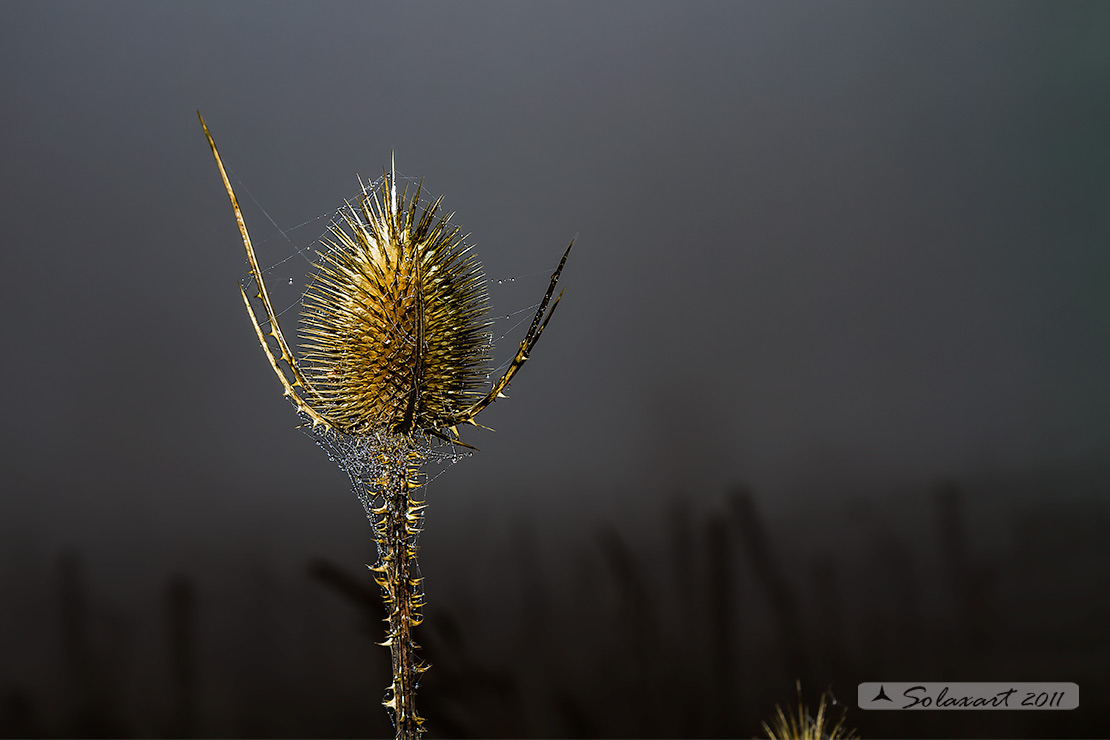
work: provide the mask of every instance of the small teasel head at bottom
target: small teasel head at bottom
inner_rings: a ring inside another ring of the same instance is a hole
[[[803,699],[801,685],[796,682],[797,705],[787,712],[781,705],[776,705],[774,715],[770,723],[762,722],[763,730],[769,740],[860,740],[854,729],[846,728],[846,707],[842,706],[835,721],[830,716],[830,709],[839,704],[830,691],[823,692],[819,701],[816,714],[812,714]]]

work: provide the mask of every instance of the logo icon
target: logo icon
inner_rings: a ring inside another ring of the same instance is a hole
[[[889,702],[894,701],[886,695],[884,686],[880,684],[879,692],[871,701],[877,701],[881,700]]]

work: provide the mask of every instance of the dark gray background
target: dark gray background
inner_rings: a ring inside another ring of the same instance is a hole
[[[543,341],[508,393],[466,438],[483,449],[432,483],[424,560],[431,603],[470,598],[478,624],[497,585],[467,585],[526,541],[558,573],[607,526],[639,546],[649,568],[670,560],[659,540],[675,499],[696,513],[718,510],[729,485],[749,484],[782,552],[802,551],[788,529],[808,520],[834,551],[860,539],[850,521],[827,513],[863,499],[894,522],[914,522],[941,477],[981,491],[983,531],[970,537],[1006,571],[1011,488],[1049,510],[1105,502],[1110,431],[1110,176],[1110,6],[1094,3],[626,3],[519,4],[251,3],[6,3],[0,6],[0,232],[3,236],[3,494],[0,498],[0,686],[19,691],[10,714],[61,728],[55,595],[59,552],[82,562],[92,600],[111,605],[131,642],[119,683],[157,685],[161,585],[170,573],[187,574],[214,614],[243,598],[242,579],[266,583],[290,603],[336,600],[303,574],[313,555],[353,568],[371,556],[367,527],[343,477],[299,430],[255,341],[235,284],[246,273],[239,236],[194,111],[201,109],[237,182],[247,221],[271,265],[293,253],[266,215],[303,246],[362,176],[375,176],[395,150],[400,172],[425,179],[470,234],[491,280],[517,278],[492,294],[498,316],[534,304],[566,242],[579,238],[563,278],[567,294]],[[251,618],[202,616],[209,682],[201,690],[198,731],[240,735],[214,665]],[[120,690],[151,716],[128,727],[158,735],[157,705]],[[1077,680],[1073,674],[1014,676],[952,675],[962,680]],[[532,731],[574,734],[576,725],[533,721]],[[378,723],[377,687],[366,679],[367,715]],[[341,607],[317,619],[349,627]],[[520,331],[503,340],[498,358],[508,358]],[[1077,610],[1087,589],[1067,592]]]

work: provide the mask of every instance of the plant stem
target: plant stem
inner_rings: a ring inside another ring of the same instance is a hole
[[[415,450],[410,438],[398,434],[378,452],[382,472],[371,493],[381,499],[381,505],[370,510],[380,559],[374,568],[375,579],[382,588],[388,615],[387,640],[381,645],[390,647],[392,660],[392,681],[384,705],[392,710],[397,740],[417,740],[423,729],[423,719],[416,712],[415,694],[420,675],[429,667],[415,655],[419,645],[412,639],[412,629],[422,621],[420,609],[424,602],[417,560],[417,536],[421,529],[423,504],[412,496],[423,484],[419,468],[422,456]]]

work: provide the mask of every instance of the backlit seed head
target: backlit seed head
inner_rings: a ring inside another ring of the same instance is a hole
[[[407,186],[398,198],[394,176],[384,174],[377,187],[366,186],[355,204],[348,203],[332,226],[321,260],[317,263],[304,298],[301,330],[306,379],[314,392],[316,410],[342,433],[356,435],[380,432],[399,434],[441,429],[479,397],[479,389],[488,374],[487,335],[487,296],[481,266],[447,216],[438,216],[441,199],[419,207],[420,185],[410,198]]]
[[[775,715],[770,725],[764,721],[762,727],[769,740],[859,740],[854,729],[849,729],[845,726],[846,718],[844,710],[835,722],[828,716],[829,703],[837,704],[829,691],[821,695],[816,715],[811,715],[807,705],[803,702],[800,681],[796,685],[798,698],[796,709],[788,713],[778,704],[775,708]]]
[[[305,296],[302,323],[304,362],[297,360],[282,331],[234,190],[213,139],[198,110],[200,120],[230,200],[257,289],[253,302],[242,283],[239,292],[258,340],[287,397],[312,429],[337,440],[381,440],[385,437],[413,441],[417,432],[465,447],[472,447],[458,438],[457,425],[467,423],[481,426],[473,419],[498,399],[526,362],[562,298],[554,293],[574,242],[563,253],[523,340],[503,374],[484,395],[476,393],[481,381],[488,378],[486,295],[480,266],[449,222],[450,215],[437,218],[440,199],[418,211],[420,186],[410,199],[407,187],[398,200],[393,172],[383,177],[378,188],[364,186],[355,206],[348,203],[330,229],[331,236]],[[335,452],[345,470],[352,471],[350,455]]]

